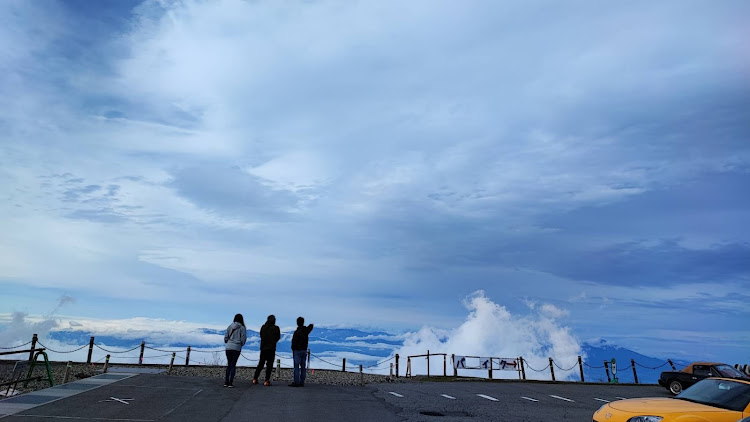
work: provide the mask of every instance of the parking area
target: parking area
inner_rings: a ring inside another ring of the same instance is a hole
[[[664,388],[656,386],[571,384],[526,383],[520,382],[498,383],[478,382],[439,382],[435,383],[399,384],[378,386],[375,395],[391,405],[401,408],[398,414],[403,420],[416,421],[431,421],[438,417],[443,421],[449,420],[458,421],[479,420],[508,422],[564,420],[577,421],[589,421],[596,410],[605,403],[626,398],[651,397],[668,397],[669,395]]]
[[[606,402],[620,399],[650,396],[666,397],[666,390],[656,386],[593,385],[511,382],[419,382],[376,384],[363,387],[319,385],[310,385],[304,388],[289,388],[283,384],[251,386],[249,380],[235,380],[236,389],[224,388],[220,379],[143,374],[105,374],[0,401],[0,418],[5,422],[27,422],[61,420],[139,422],[170,421],[303,420],[350,420],[380,422],[401,421],[428,421],[438,419],[444,421],[541,421],[558,420],[587,421],[598,407]]]

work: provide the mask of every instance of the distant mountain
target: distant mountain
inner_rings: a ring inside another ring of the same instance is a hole
[[[587,381],[594,381],[607,382],[607,378],[604,361],[610,362],[614,357],[617,365],[617,377],[621,383],[634,383],[634,376],[630,359],[634,360],[639,383],[648,383],[653,384],[657,383],[660,373],[671,369],[666,358],[657,358],[646,356],[626,348],[605,344],[597,345],[585,344],[581,347],[586,356],[584,368],[584,376]],[[679,370],[691,363],[686,361],[672,359],[673,364]],[[610,367],[610,379],[612,376]]]

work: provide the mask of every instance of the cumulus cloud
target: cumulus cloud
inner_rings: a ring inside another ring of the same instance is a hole
[[[494,302],[481,291],[477,291],[464,300],[464,305],[470,313],[458,328],[448,330],[425,326],[420,331],[409,333],[406,337],[403,345],[398,351],[400,357],[426,354],[428,350],[432,353],[443,353],[467,356],[514,358],[522,356],[529,366],[540,370],[548,365],[550,356],[561,367],[567,369],[574,365],[582,351],[580,342],[571,332],[570,328],[563,325],[559,319],[566,314],[553,305],[543,304],[540,308],[541,312],[523,316],[514,316],[504,307]],[[426,358],[416,358],[411,360],[413,374],[426,374]],[[527,369],[526,376],[530,379],[548,379],[548,372],[537,372]],[[487,377],[486,371],[474,370],[459,370],[460,375]],[[518,374],[514,372],[499,372],[492,375],[501,378],[517,378]],[[575,371],[561,371],[556,368],[556,376],[562,378],[575,376]]]

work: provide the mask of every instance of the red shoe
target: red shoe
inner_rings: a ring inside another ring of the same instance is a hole
[[[252,384],[256,385],[258,384],[258,380],[256,379],[252,379]]]
[[[270,381],[265,381],[263,385],[266,386],[271,386],[271,385]]]

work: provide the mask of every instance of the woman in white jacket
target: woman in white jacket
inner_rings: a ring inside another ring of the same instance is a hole
[[[243,316],[240,314],[236,314],[233,323],[228,326],[224,338],[227,359],[228,365],[226,371],[224,387],[233,387],[233,382],[235,375],[237,362],[240,356],[242,347],[247,342],[246,329]]]

